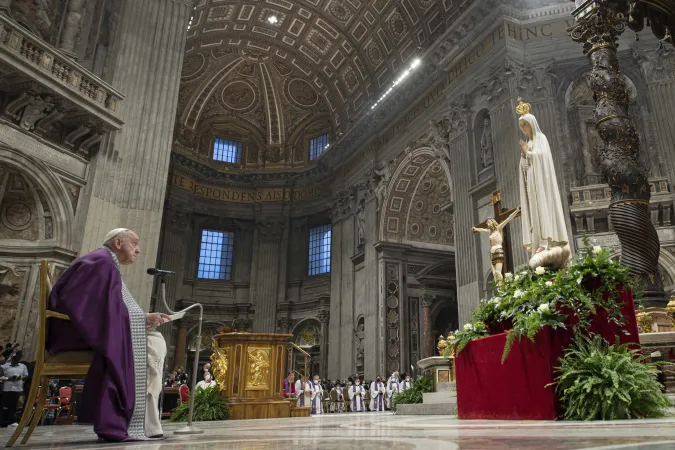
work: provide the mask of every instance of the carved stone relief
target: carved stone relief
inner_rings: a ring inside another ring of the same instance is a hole
[[[386,283],[385,287],[386,297],[385,301],[386,307],[385,323],[386,331],[386,372],[391,373],[400,369],[400,312],[400,300],[401,296],[400,287],[400,278],[399,274],[400,264],[396,263],[386,263]]]
[[[480,157],[481,165],[483,169],[489,167],[494,163],[493,148],[492,130],[490,117],[488,115],[483,121],[483,128],[480,141]]]

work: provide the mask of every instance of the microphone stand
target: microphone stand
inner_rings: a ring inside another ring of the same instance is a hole
[[[193,367],[193,371],[191,383],[190,402],[189,409],[188,422],[187,426],[178,429],[174,431],[174,435],[184,435],[201,434],[205,431],[193,426],[192,423],[193,417],[197,374],[201,342],[201,335],[203,315],[203,308],[200,303],[196,303],[185,309],[186,311],[196,307],[199,308],[199,321],[198,328],[197,345]],[[160,295],[164,308],[172,315],[178,313],[169,308],[166,302],[166,291],[164,278],[165,274],[158,274],[160,285]]]

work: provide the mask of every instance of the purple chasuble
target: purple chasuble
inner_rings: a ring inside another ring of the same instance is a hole
[[[76,259],[54,285],[49,301],[49,309],[69,315],[71,321],[49,320],[49,330],[46,348],[50,354],[82,350],[93,350],[94,357],[86,379],[81,403],[78,406],[78,420],[83,423],[92,423],[97,436],[107,440],[120,441],[131,438],[142,439],[138,431],[138,413],[145,410],[145,404],[134,414],[136,399],[144,398],[148,388],[142,383],[139,387],[141,396],[136,396],[136,374],[134,359],[134,340],[138,340],[138,310],[133,309],[134,336],[132,338],[132,320],[122,292],[123,286],[121,275],[110,250],[102,248]],[[137,367],[144,381],[146,367]],[[141,345],[135,343],[137,352]]]

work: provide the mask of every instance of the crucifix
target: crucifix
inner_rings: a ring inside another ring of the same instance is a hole
[[[493,192],[490,204],[493,206],[493,217],[471,228],[474,233],[484,232],[488,233],[491,246],[490,257],[493,273],[493,277],[496,283],[500,284],[507,269],[507,263],[506,252],[503,246],[504,240],[504,229],[508,223],[520,215],[521,211],[520,206],[507,210],[502,209],[500,190],[497,190]]]

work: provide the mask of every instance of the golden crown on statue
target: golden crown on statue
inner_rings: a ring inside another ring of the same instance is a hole
[[[520,96],[518,99],[518,104],[516,108],[516,110],[521,116],[527,114],[529,114],[531,109],[531,105],[529,103],[525,103],[523,99]]]

